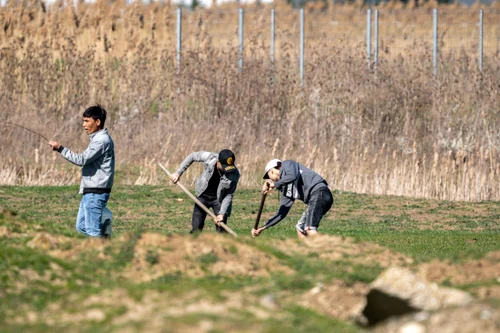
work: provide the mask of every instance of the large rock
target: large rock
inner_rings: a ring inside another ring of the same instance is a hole
[[[433,311],[452,306],[463,306],[471,303],[473,299],[468,293],[456,289],[440,287],[436,283],[431,283],[423,279],[418,277],[408,269],[396,267],[392,267],[383,272],[371,285],[364,304],[357,307],[358,311],[354,315],[359,323],[371,326],[376,324],[390,317],[403,315],[414,312],[425,311]]]
[[[495,333],[500,332],[500,315],[499,311],[486,304],[477,303],[473,303],[462,307],[453,307],[434,312],[421,312],[405,316],[392,318],[376,326],[373,331],[375,333],[432,333],[436,332],[451,333]]]

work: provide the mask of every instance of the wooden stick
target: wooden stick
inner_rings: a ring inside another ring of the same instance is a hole
[[[7,121],[5,121],[1,123],[3,123],[13,125],[28,131],[37,135],[42,138],[46,141],[49,142],[49,141],[46,137],[41,134],[30,129],[21,125]]]
[[[264,205],[267,193],[263,193],[261,200],[260,206],[259,209],[254,226],[254,229],[258,229],[258,227],[261,215]]]
[[[183,185],[179,182],[175,182],[188,196],[210,216],[215,219],[216,218],[215,214],[211,211],[201,202]],[[235,237],[237,237],[237,234],[224,223],[220,221],[220,226],[224,229],[229,233]],[[160,162],[159,166],[163,169],[164,173],[165,171],[170,178],[171,174]]]

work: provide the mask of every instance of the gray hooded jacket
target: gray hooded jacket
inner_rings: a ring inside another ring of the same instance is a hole
[[[265,226],[267,228],[274,226],[286,217],[296,199],[302,200],[305,204],[308,204],[313,192],[328,187],[327,181],[314,171],[295,161],[290,160],[286,160],[282,162],[280,170],[280,179],[274,183],[275,188],[282,192],[282,196],[279,208],[275,215],[268,220]]]
[[[73,152],[67,148],[61,146],[59,150],[63,158],[76,165],[82,167],[82,178],[79,193],[109,193],[113,185],[115,164],[114,144],[108,133],[107,129],[103,129],[91,134],[89,146],[83,153],[79,154]]]
[[[176,172],[180,177],[193,162],[202,162],[204,166],[204,170],[200,178],[196,181],[195,188],[196,196],[200,196],[207,188],[215,168],[218,158],[218,154],[211,152],[202,151],[198,152],[194,152],[187,157],[181,164],[179,168]],[[221,204],[221,208],[219,214],[230,216],[232,208],[232,201],[234,193],[236,190],[240,175],[239,171],[237,169],[231,172],[227,172],[222,175],[217,191],[217,199]]]

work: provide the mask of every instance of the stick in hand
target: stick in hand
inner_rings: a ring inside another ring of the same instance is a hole
[[[211,211],[202,203],[185,187],[179,182],[175,182],[193,201],[199,206],[210,216],[215,219],[216,218],[215,214]],[[229,233],[235,237],[237,237],[237,234],[224,223],[220,221],[220,226],[224,229]],[[171,174],[160,162],[159,166],[163,169],[164,173],[165,171],[170,178]]]
[[[259,223],[261,215],[264,205],[267,193],[263,193],[261,200],[260,206],[258,212],[254,226],[254,229],[257,230],[258,228]]]

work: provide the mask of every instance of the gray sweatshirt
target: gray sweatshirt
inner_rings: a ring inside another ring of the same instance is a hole
[[[196,182],[195,187],[196,196],[200,196],[206,189],[216,167],[215,165],[218,160],[218,154],[211,152],[202,151],[198,152],[194,152],[187,157],[181,164],[179,168],[176,172],[180,177],[193,162],[202,162],[204,166],[204,170],[201,176]],[[236,190],[240,175],[239,171],[237,169],[234,171],[225,173],[221,176],[219,185],[217,191],[217,199],[221,204],[221,208],[219,214],[230,216],[232,208],[232,201],[234,193]]]
[[[62,146],[58,149],[62,157],[74,164],[82,167],[82,178],[79,193],[110,193],[113,185],[115,164],[114,144],[106,128],[93,133],[89,136],[90,142],[86,150],[82,154],[75,153],[68,149]]]
[[[265,225],[266,228],[272,227],[284,219],[290,210],[295,200],[298,199],[308,205],[311,195],[311,193],[322,188],[327,188],[328,185],[325,179],[312,170],[295,161],[290,160],[286,160],[282,162],[280,170],[280,178],[274,185],[276,189],[282,191],[282,196],[279,209],[274,216],[269,219]]]

